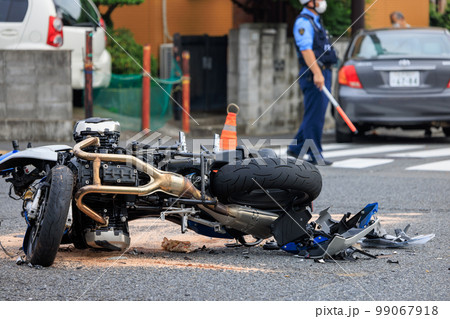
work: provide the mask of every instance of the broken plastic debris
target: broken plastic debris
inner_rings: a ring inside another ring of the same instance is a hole
[[[163,249],[172,252],[177,252],[188,253],[192,251],[191,244],[189,241],[187,241],[169,240],[165,236],[161,245]]]
[[[406,233],[410,227],[409,223],[404,230],[399,229],[395,229],[396,236],[389,235],[381,226],[368,236],[360,242],[362,247],[369,248],[367,247],[376,248],[405,248],[411,246],[423,245],[436,236],[434,234],[420,235],[413,237],[409,237]]]

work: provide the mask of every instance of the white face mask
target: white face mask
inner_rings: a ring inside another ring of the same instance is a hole
[[[320,14],[322,14],[326,11],[327,7],[327,2],[324,0],[325,1],[321,1],[317,3],[318,5],[319,6],[315,7],[315,11]]]

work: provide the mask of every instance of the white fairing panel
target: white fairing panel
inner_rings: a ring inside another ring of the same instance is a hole
[[[2,170],[18,166],[19,165],[26,165],[30,162],[36,161],[41,161],[56,162],[58,158],[57,151],[71,150],[71,147],[66,145],[48,145],[50,146],[45,146],[27,149],[23,151],[20,151],[9,156],[0,161],[0,170]]]

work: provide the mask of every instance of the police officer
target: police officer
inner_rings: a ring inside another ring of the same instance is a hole
[[[328,99],[321,91],[324,84],[330,91],[332,74],[331,68],[337,61],[336,53],[331,46],[325,29],[321,22],[320,15],[326,11],[327,5],[326,0],[300,0],[300,3],[305,6],[297,18],[293,30],[300,67],[300,86],[303,92],[304,100],[304,114],[303,121],[295,137],[296,143],[288,148],[287,154],[291,156],[298,157],[302,150],[308,153],[308,161],[317,165],[331,165],[332,163],[324,159],[322,155],[322,151],[321,140],[326,111],[328,104]]]

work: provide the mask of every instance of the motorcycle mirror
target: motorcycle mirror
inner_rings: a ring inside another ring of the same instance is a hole
[[[13,140],[12,143],[13,150],[18,151],[19,149],[19,142],[17,140]]]

